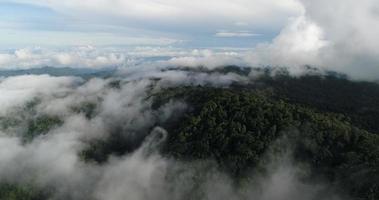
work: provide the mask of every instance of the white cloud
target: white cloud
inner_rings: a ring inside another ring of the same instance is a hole
[[[45,95],[65,93],[70,90],[70,88],[79,83],[81,80],[77,78],[71,77],[51,77],[47,75],[35,76],[26,75],[22,76],[12,77],[0,80],[0,93],[3,95],[0,95],[0,104],[2,105],[2,109],[0,109],[0,114],[4,114],[15,107],[21,106],[39,96],[40,95]]]
[[[220,31],[215,34],[216,37],[248,37],[259,36],[262,34],[258,34],[247,31],[240,31],[236,32],[230,31]]]
[[[33,186],[53,191],[51,199],[68,199],[75,200],[92,198],[100,200],[116,200],[130,198],[139,200],[162,199],[183,199],[194,192],[198,192],[200,196],[194,195],[200,199],[218,200],[223,199],[256,199],[263,200],[280,198],[287,199],[313,199],[323,192],[322,188],[303,183],[296,166],[290,165],[286,162],[275,162],[267,168],[269,174],[250,178],[253,182],[246,182],[243,187],[236,187],[228,176],[206,161],[183,162],[162,157],[156,149],[167,137],[164,130],[154,125],[171,117],[175,117],[187,107],[182,101],[172,100],[159,109],[152,109],[152,101],[151,94],[161,91],[162,88],[185,85],[210,85],[224,88],[234,82],[244,82],[247,78],[231,73],[226,74],[195,72],[180,70],[161,70],[165,68],[146,66],[137,66],[125,69],[123,78],[118,77],[120,88],[110,88],[108,84],[116,79],[104,79],[96,78],[85,81],[79,78],[69,77],[33,76],[35,75],[12,77],[0,80],[0,117],[15,117],[27,122],[15,125],[23,131],[0,127],[0,180],[9,183],[33,183]],[[106,139],[112,133],[121,133],[126,138],[134,141],[136,134],[148,134],[152,128],[150,135],[140,147],[133,152],[122,156],[112,155],[108,161],[101,164],[83,161],[79,153],[88,146],[88,139]],[[32,141],[22,143],[21,138],[28,125],[27,121],[41,114],[58,116],[64,121],[62,125],[54,128],[45,135],[36,136]],[[191,53],[192,57],[202,60],[210,66],[223,56],[226,56],[225,52],[215,52],[208,50],[196,50]],[[84,102],[96,102],[95,115],[92,119],[85,118],[83,113],[76,113],[72,108]],[[31,111],[22,109],[26,102],[36,97],[41,101]],[[187,64],[200,64],[190,60]],[[281,161],[286,156],[277,156]],[[83,47],[83,49],[93,49],[93,47]]]
[[[125,47],[115,48],[109,48],[89,46],[73,47],[60,49],[35,47],[33,48],[24,48],[10,51],[0,52],[0,69],[25,69],[42,67],[46,66],[57,67],[90,68],[97,69],[111,67],[125,67],[137,65],[154,65],[154,63],[163,64],[160,62],[170,60],[169,65],[171,66],[175,64],[193,66],[203,65],[212,68],[223,65],[244,63],[237,61],[241,58],[240,54],[243,49],[192,49],[172,47],[141,46],[130,48]]]
[[[266,65],[287,66],[294,69],[300,65],[311,65],[325,69],[346,73],[353,78],[362,79],[378,79],[379,71],[379,41],[377,37],[379,34],[379,16],[375,9],[379,7],[379,2],[374,0],[369,0],[357,1],[351,0],[345,1],[341,0],[329,1],[323,0],[317,1],[303,0],[304,9],[304,13],[291,21],[271,43],[258,45],[256,49],[250,56],[250,63]]]
[[[330,43],[324,39],[324,32],[320,27],[303,16],[301,16],[291,21],[271,43],[263,44],[258,45],[250,54],[246,54],[246,60],[253,65],[260,66],[276,66],[289,67],[290,70],[295,71],[299,69],[297,67],[309,64],[310,65],[316,65],[320,64],[319,56],[321,49],[326,47]]]
[[[379,42],[377,38],[379,34],[379,14],[375,11],[379,6],[379,2],[375,0],[365,0],[359,1],[349,0],[345,1],[339,0],[331,2],[323,0],[319,1],[312,1],[304,0],[303,3],[307,11],[305,16],[314,22],[324,31],[325,37],[330,43],[326,48],[320,49],[320,57],[323,66],[347,72],[358,78],[364,78],[377,79],[379,72]]]
[[[45,0],[20,0],[20,2],[36,4],[49,7],[63,13],[69,13],[75,16],[82,16],[86,18],[90,15],[95,21],[102,17],[106,20],[112,19],[116,23],[134,26],[139,23],[147,29],[185,30],[190,34],[195,30],[201,30],[208,33],[213,33],[218,30],[226,30],[217,32],[213,36],[220,37],[238,38],[255,36],[251,27],[258,26],[265,24],[273,29],[285,26],[276,37],[270,42],[258,44],[255,49],[245,56],[237,55],[219,56],[216,60],[209,57],[193,55],[188,49],[150,47],[118,52],[102,52],[94,50],[81,52],[69,51],[39,54],[34,51],[26,50],[20,50],[16,52],[0,54],[0,68],[9,68],[16,67],[25,68],[45,64],[57,66],[87,66],[92,67],[115,66],[134,64],[140,64],[146,58],[163,56],[174,57],[170,62],[174,64],[205,65],[209,64],[212,68],[217,65],[236,63],[248,63],[253,66],[285,66],[296,72],[303,65],[311,65],[324,69],[346,73],[354,78],[378,79],[379,71],[379,40],[377,39],[379,18],[379,2],[375,0],[364,0],[360,1],[348,0],[336,0],[332,2],[324,0],[317,1],[305,0],[266,1],[260,0],[238,0],[234,1],[220,0],[201,1],[197,0],[189,2],[182,0],[153,0],[132,1],[116,0],[111,2],[106,0],[84,1],[79,2],[72,0],[63,1],[53,0],[49,1]]]
[[[136,58],[168,56],[168,60],[122,69],[124,77],[119,90],[111,89],[107,86],[110,80],[92,79],[84,83],[80,79],[71,77],[29,76],[10,77],[0,80],[0,117],[11,112],[19,114],[17,108],[36,97],[41,98],[41,103],[37,106],[38,112],[62,116],[65,122],[62,126],[54,129],[46,136],[38,137],[30,143],[24,144],[9,130],[0,131],[0,179],[5,180],[21,181],[31,178],[43,187],[47,186],[57,188],[54,194],[65,200],[68,194],[73,199],[82,199],[89,198],[118,200],[126,197],[138,199],[166,199],[170,197],[181,199],[189,193],[196,168],[167,160],[156,154],[143,155],[146,145],[128,156],[114,157],[109,162],[99,165],[82,162],[78,156],[79,151],[85,147],[82,140],[90,138],[100,138],[108,136],[116,125],[121,128],[126,137],[132,137],[134,130],[153,126],[157,121],[176,113],[176,109],[181,110],[186,105],[171,102],[159,111],[151,110],[151,102],[148,98],[151,91],[174,85],[206,85],[226,86],[236,81],[243,82],[246,78],[232,73],[224,74],[181,71],[177,70],[163,71],[169,67],[194,67],[203,66],[211,69],[225,65],[272,65],[289,66],[296,71],[296,66],[310,64],[338,70],[362,77],[378,77],[378,66],[379,44],[376,38],[379,33],[377,26],[377,1],[364,0],[359,2],[351,0],[321,1],[304,1],[306,12],[291,21],[271,43],[258,46],[255,50],[247,54],[229,50],[186,50],[174,48],[141,47],[130,51],[123,49],[100,49],[90,46],[86,46],[63,50],[51,50],[40,48],[26,48],[0,54],[0,68],[31,68],[45,65],[79,67],[98,67],[121,66]],[[125,1],[87,0],[79,2],[74,0],[60,1],[37,0],[29,3],[38,3],[65,12],[69,10],[91,11],[133,19],[138,19],[163,21],[163,24],[178,23],[181,19],[205,25],[209,22],[228,21],[234,26],[236,21],[242,21],[241,25],[258,23],[259,19],[271,16],[274,10],[284,11],[280,17],[299,11],[297,3],[290,1],[254,1],[244,0],[176,1],[172,0],[160,1]],[[240,191],[236,190],[226,176],[217,171],[208,176],[203,177],[205,183],[201,183],[202,193],[210,199],[238,199],[242,195],[260,200],[275,199],[314,199],[322,190],[317,186],[304,184],[295,166],[280,162],[272,164],[277,167],[269,171],[269,176],[258,179],[259,185],[248,185]],[[93,119],[86,119],[82,114],[74,113],[71,108],[79,103],[88,101],[98,103],[97,114]],[[184,177],[176,176],[167,183],[165,178],[171,167],[187,172]],[[151,77],[161,79],[156,85],[152,85]],[[236,36],[234,32],[224,32],[229,36]],[[204,17],[209,16],[210,20],[203,22]],[[274,19],[264,19],[264,23]]]
[[[215,28],[221,28],[234,27],[236,22],[242,22],[245,24],[265,26],[272,26],[276,27],[281,26],[288,16],[293,16],[301,12],[302,8],[300,4],[295,0],[283,0],[279,1],[273,0],[237,0],[233,1],[225,0],[206,0],[208,1],[198,0],[189,1],[183,0],[117,0],[113,1],[103,0],[85,0],[80,2],[73,0],[60,1],[58,0],[12,0],[14,1],[35,4],[49,7],[59,12],[82,16],[88,14],[97,19],[96,15],[120,18],[127,24],[131,24],[134,26],[148,26],[159,23],[163,27],[192,27]]]
[[[81,47],[76,47],[64,49],[56,49],[40,48],[25,48],[16,50],[9,52],[0,53],[0,69],[24,69],[48,66],[57,67],[97,68],[112,67],[117,67],[122,65],[126,63],[127,59],[124,53],[112,50],[105,51],[97,49],[93,47],[89,48]]]

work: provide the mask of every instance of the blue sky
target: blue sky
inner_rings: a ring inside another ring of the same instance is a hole
[[[0,0],[0,68],[26,68],[50,65],[57,66],[86,66],[91,67],[124,66],[140,61],[138,57],[162,57],[173,58],[174,63],[182,62],[186,65],[207,64],[211,65],[236,62],[254,66],[286,66],[295,70],[298,66],[310,65],[325,69],[353,74],[357,77],[376,79],[379,75],[379,11],[379,0],[373,0],[202,0]]]
[[[124,0],[108,1],[100,0],[88,1],[78,1],[68,0],[63,3],[59,1],[31,0],[0,0],[0,47],[11,48],[26,46],[37,46],[114,45],[170,45],[195,48],[228,47],[238,47],[251,48],[259,43],[271,41],[287,23],[289,18],[298,15],[301,9],[291,0],[286,0],[279,4],[274,1],[265,2],[253,0],[254,1],[237,0],[236,3],[231,3],[226,0],[222,0],[218,3],[211,0],[207,3],[203,1],[195,0],[193,5],[189,5],[182,1],[133,0],[129,1]],[[252,14],[243,9],[251,8]],[[99,3],[99,7],[91,5]],[[216,3],[219,8],[214,9]],[[255,14],[254,7],[258,7]]]

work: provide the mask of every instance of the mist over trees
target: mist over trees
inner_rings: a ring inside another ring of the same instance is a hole
[[[379,0],[122,0],[0,0],[0,200],[379,200]]]
[[[379,130],[377,123],[379,112],[379,87],[377,83],[352,81],[340,74],[309,71],[301,76],[292,76],[282,69],[260,69],[230,66],[213,69],[201,68],[166,68],[142,75],[137,71],[107,78],[54,77],[45,75],[31,75],[10,77],[0,80],[0,90],[3,95],[3,106],[0,111],[0,199],[23,199],[27,200],[60,199],[118,200],[125,199],[256,199],[262,200],[281,199],[322,199],[326,200],[345,199],[362,199],[373,200],[379,198]]]

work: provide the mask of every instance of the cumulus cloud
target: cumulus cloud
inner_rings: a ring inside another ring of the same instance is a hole
[[[49,66],[56,67],[92,68],[96,68],[115,67],[121,66],[127,63],[128,61],[125,55],[120,52],[115,51],[111,50],[106,51],[102,51],[91,46],[84,46],[82,47],[75,47],[66,49],[38,48],[40,47],[18,49],[13,51],[0,53],[0,69],[24,69]]]
[[[379,72],[379,55],[377,35],[379,34],[379,28],[375,25],[379,23],[379,16],[375,9],[379,7],[379,2],[372,0],[365,0],[360,2],[352,1],[333,1],[335,2],[319,1],[315,2],[311,1],[304,1],[303,3],[307,11],[306,17],[313,21],[321,27],[325,34],[325,38],[331,43],[324,48],[320,49],[321,58],[324,66],[339,69],[360,78],[365,78],[376,79]],[[317,12],[324,5],[329,5],[323,11]]]
[[[44,48],[38,47],[17,49],[0,53],[0,70],[29,69],[47,66],[56,67],[89,68],[91,69],[120,68],[139,65],[142,66],[161,64],[161,62],[171,60],[169,66],[176,64],[181,65],[186,63],[189,66],[203,65],[211,67],[217,67],[218,65],[237,64],[243,50],[235,49],[192,49],[173,47],[140,46],[134,47],[108,47],[79,46],[77,47],[65,48],[61,49],[53,48]],[[153,67],[151,70],[154,71]]]
[[[323,30],[318,26],[305,17],[301,16],[290,21],[287,27],[285,27],[277,37],[270,43],[259,44],[255,49],[248,54],[245,55],[245,59],[252,65],[261,66],[287,67],[292,72],[297,72],[303,65],[310,65],[321,66],[321,61],[319,57],[322,49],[328,45],[329,41],[325,40]]]
[[[251,63],[265,65],[287,66],[289,68],[301,65],[312,65],[319,68],[347,73],[353,78],[362,79],[377,79],[379,72],[379,56],[377,37],[379,30],[376,25],[379,23],[379,18],[375,9],[379,6],[378,2],[373,0],[355,1],[311,1],[303,0],[304,13],[296,18],[292,19],[288,24],[271,43],[258,45],[255,50],[249,55]]]
[[[244,65],[245,63],[243,59],[241,59],[241,55],[237,52],[230,51],[220,52],[216,52],[209,50],[194,50],[190,55],[186,56],[180,56],[174,57],[164,63],[166,64],[173,67],[177,66],[192,67],[204,67],[208,68],[213,69],[217,67],[229,65]]]

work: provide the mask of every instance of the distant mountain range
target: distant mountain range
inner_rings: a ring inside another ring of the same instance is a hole
[[[79,76],[84,78],[97,77],[106,77],[110,76],[114,74],[116,70],[116,68],[112,68],[104,69],[106,68],[99,69],[81,68],[59,67],[54,67],[46,66],[44,67],[27,69],[7,70],[0,70],[0,77],[18,76],[21,75],[38,75],[47,74],[53,76]]]

